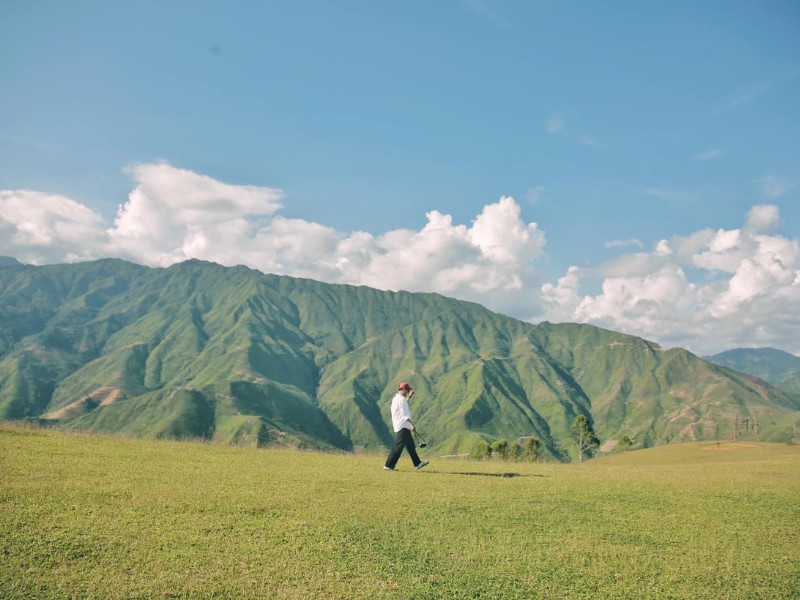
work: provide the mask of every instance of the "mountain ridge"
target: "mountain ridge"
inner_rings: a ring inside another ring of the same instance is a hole
[[[201,437],[226,443],[279,444],[344,449],[384,447],[392,442],[387,407],[397,381],[410,380],[418,392],[412,410],[436,452],[465,452],[478,441],[536,435],[551,456],[566,460],[572,453],[568,430],[576,415],[586,415],[602,439],[628,434],[642,446],[728,435],[734,414],[759,415],[766,438],[785,439],[793,435],[800,399],[755,378],[711,364],[682,349],[664,349],[644,339],[581,324],[525,323],[470,303],[435,294],[395,292],[262,273],[242,266],[230,267],[194,260],[163,268],[148,268],[112,258],[86,263],[0,270],[0,419],[34,418],[69,428],[128,433],[154,437]]]

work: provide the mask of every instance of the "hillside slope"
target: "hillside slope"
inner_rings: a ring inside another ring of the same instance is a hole
[[[283,444],[344,449],[384,447],[392,441],[387,408],[398,380],[409,380],[417,391],[412,409],[434,452],[467,452],[477,441],[533,435],[542,440],[551,456],[567,459],[573,451],[568,429],[577,415],[587,416],[601,439],[628,434],[641,446],[728,436],[736,415],[756,416],[762,425],[762,439],[787,440],[798,417],[799,400],[755,378],[708,363],[681,349],[665,350],[648,341],[586,325],[529,324],[493,313],[478,305],[431,294],[416,294],[328,284],[193,261],[155,270],[115,259],[80,264],[0,269],[0,419],[33,418],[71,428],[160,437],[198,437],[245,445]]]

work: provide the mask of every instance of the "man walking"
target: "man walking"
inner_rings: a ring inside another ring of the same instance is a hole
[[[414,395],[414,391],[408,383],[404,382],[398,385],[398,392],[392,400],[391,411],[393,428],[396,434],[395,444],[388,456],[384,467],[385,470],[394,470],[404,448],[408,451],[415,468],[419,469],[424,467],[430,463],[419,459],[412,434],[417,431],[411,418],[408,400]]]

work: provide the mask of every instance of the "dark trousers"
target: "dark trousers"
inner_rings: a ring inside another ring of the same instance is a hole
[[[411,430],[404,428],[396,433],[396,441],[386,460],[385,466],[392,469],[395,468],[404,448],[407,450],[415,468],[421,461],[417,453]]]

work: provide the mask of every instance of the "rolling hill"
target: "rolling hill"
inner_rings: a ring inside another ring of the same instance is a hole
[[[0,420],[30,419],[71,429],[127,433],[143,437],[204,438],[230,444],[280,445],[351,450],[383,448],[392,441],[387,408],[398,380],[409,380],[418,392],[411,407],[434,452],[466,452],[479,440],[538,436],[551,456],[566,460],[573,452],[568,430],[576,415],[586,415],[601,440],[628,434],[640,447],[729,436],[737,415],[758,418],[762,439],[780,441],[790,438],[799,419],[800,399],[759,379],[707,362],[682,349],[664,349],[646,340],[585,325],[543,323],[535,325],[496,314],[480,306],[434,294],[392,292],[265,274],[243,267],[226,267],[194,260],[161,269],[148,268],[115,259],[76,264],[0,268]]]

